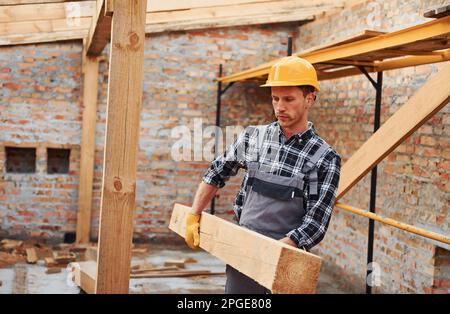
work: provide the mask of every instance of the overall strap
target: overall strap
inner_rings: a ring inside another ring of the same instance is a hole
[[[269,125],[260,125],[255,128],[258,129],[258,138],[257,155],[257,160],[259,163],[262,148],[264,139],[268,126]]]
[[[313,155],[308,159],[303,167],[302,172],[306,174],[306,173],[310,172],[310,186],[309,191],[311,195],[317,195],[318,193],[318,173],[317,164],[320,158],[326,151],[329,147],[330,146],[326,143],[324,141],[321,145]]]

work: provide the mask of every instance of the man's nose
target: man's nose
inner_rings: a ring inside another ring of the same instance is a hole
[[[286,109],[284,105],[285,104],[283,104],[280,102],[279,102],[276,107],[276,110],[279,112],[284,112]]]

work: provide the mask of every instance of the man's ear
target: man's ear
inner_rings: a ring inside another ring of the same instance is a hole
[[[309,93],[306,97],[307,105],[308,103],[308,108],[312,106],[313,105],[316,98],[316,95],[312,93]]]

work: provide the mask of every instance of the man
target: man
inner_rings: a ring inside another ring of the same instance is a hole
[[[235,201],[234,209],[238,223],[242,226],[293,246],[307,250],[318,244],[323,238],[328,227],[333,208],[340,175],[340,157],[316,132],[312,123],[308,121],[308,113],[315,101],[315,93],[320,90],[315,69],[309,62],[296,56],[283,58],[272,66],[267,82],[261,87],[271,87],[272,103],[277,121],[262,127],[247,127],[223,155],[215,159],[204,176],[195,196],[191,211],[186,220],[186,242],[193,250],[199,246],[199,231],[201,212],[207,207],[219,188],[223,187],[230,176],[235,175],[241,167],[246,171],[242,184]],[[257,294],[268,293],[265,288],[227,264],[226,272],[227,276],[225,293],[250,293]]]

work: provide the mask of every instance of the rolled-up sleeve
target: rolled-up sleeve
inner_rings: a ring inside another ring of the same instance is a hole
[[[336,154],[330,162],[318,169],[318,196],[310,196],[307,203],[307,210],[300,227],[291,231],[286,235],[297,244],[298,247],[308,250],[318,244],[324,237],[328,227],[335,201],[338,184],[339,182],[341,161],[340,156]]]
[[[219,188],[225,187],[225,182],[232,176],[235,176],[238,172],[239,169],[244,167],[245,163],[245,156],[248,143],[248,138],[247,129],[240,134],[236,140],[224,153],[213,160],[209,168],[204,175],[202,179],[205,183],[216,186]]]

